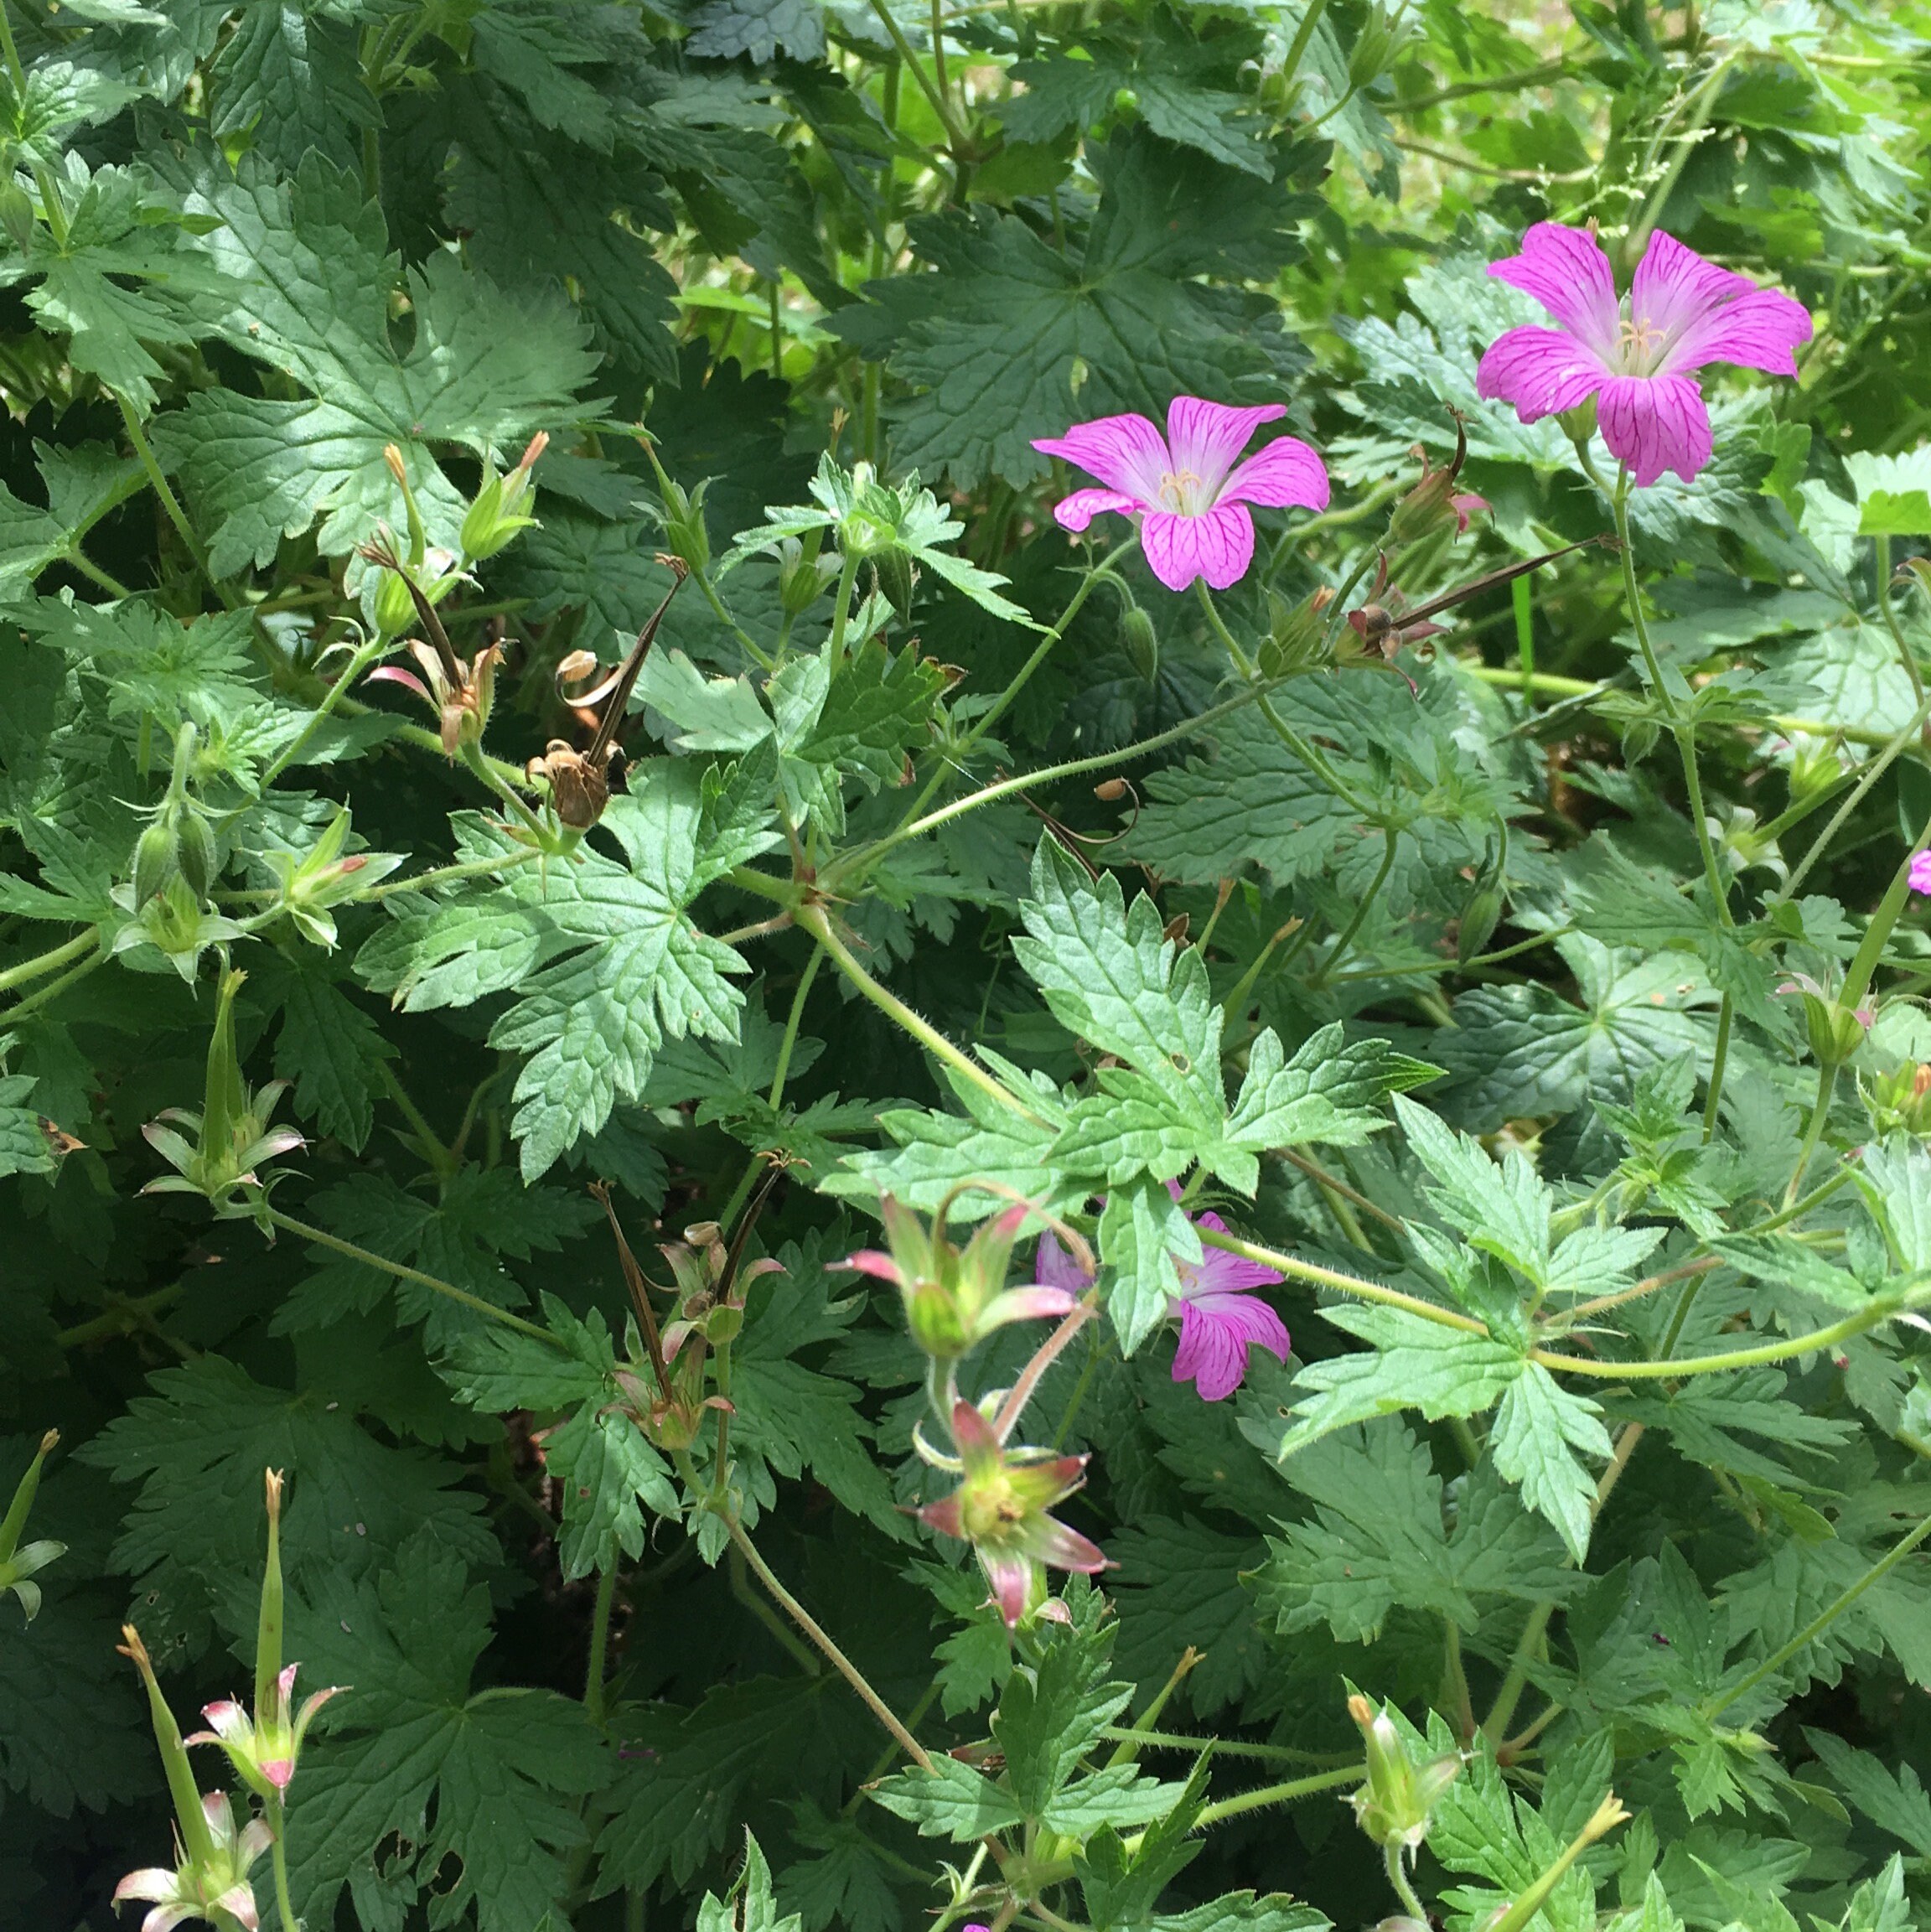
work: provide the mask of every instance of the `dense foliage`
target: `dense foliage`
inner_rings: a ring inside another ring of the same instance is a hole
[[[151,1925],[898,1932],[1321,1932],[1402,1914],[1457,1932],[1897,1932],[1931,1921],[1931,954],[1918,908],[1931,879],[1931,16],[1917,0],[1472,8],[1449,0],[3,0],[0,230],[0,1893],[8,1924],[106,1927],[116,1887]]]

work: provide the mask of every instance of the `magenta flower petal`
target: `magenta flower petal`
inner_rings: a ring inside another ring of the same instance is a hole
[[[1311,447],[1297,438],[1285,435],[1272,441],[1232,473],[1221,489],[1221,502],[1250,502],[1266,507],[1299,506],[1318,510],[1327,508],[1332,493],[1325,464]]]
[[[1050,1567],[1067,1572],[1095,1574],[1110,1567],[1102,1551],[1088,1538],[1052,1517],[1043,1518],[1030,1546],[1030,1555]]]
[[[1124,494],[1140,505],[1159,502],[1162,479],[1173,468],[1165,441],[1155,423],[1137,414],[1121,414],[1073,426],[1064,437],[1035,440],[1033,447],[1044,453],[1059,457],[1098,478],[1110,490]]]
[[[1008,1629],[1016,1628],[1024,1611],[1033,1572],[1032,1560],[1023,1556],[982,1550],[978,1552],[982,1571],[991,1590],[992,1598]]]
[[[1188,515],[1151,510],[1144,517],[1142,528],[1142,546],[1152,572],[1170,590],[1184,591],[1199,577],[1214,589],[1225,589],[1241,578],[1251,563],[1255,540],[1251,517],[1244,504],[1224,504],[1201,515]]]
[[[1220,1401],[1240,1387],[1246,1372],[1249,1346],[1259,1346],[1285,1362],[1291,1338],[1275,1310],[1255,1296],[1242,1294],[1202,1294],[1184,1298],[1180,1306],[1182,1332],[1172,1371],[1174,1381],[1193,1380],[1203,1400]]]
[[[1042,1233],[1037,1246],[1035,1261],[1035,1282],[1040,1286],[1062,1292],[1074,1298],[1090,1285],[1091,1278],[1080,1269],[1068,1250],[1050,1230]]]
[[[1618,341],[1620,313],[1610,261],[1592,233],[1546,221],[1532,225],[1524,236],[1521,254],[1490,264],[1488,273],[1530,295],[1576,337],[1607,361]]]
[[[1477,369],[1477,393],[1484,399],[1499,399],[1514,404],[1521,420],[1528,423],[1576,407],[1599,389],[1610,374],[1601,360],[1576,338],[1559,330],[1525,325],[1505,332],[1484,353]]]
[[[1713,453],[1710,418],[1698,385],[1686,376],[1616,376],[1605,382],[1599,393],[1597,420],[1610,453],[1629,465],[1639,488],[1655,484],[1666,469],[1674,469],[1686,483],[1693,479]]]
[[[369,672],[364,682],[391,681],[406,687],[434,709],[437,702],[423,682],[412,673],[398,666],[383,666]]]
[[[1918,852],[1911,861],[1908,875],[1908,884],[1911,891],[1922,894],[1931,894],[1931,851]]]
[[[1087,529],[1095,515],[1109,511],[1131,515],[1142,507],[1134,498],[1117,491],[1101,489],[1084,489],[1073,492],[1054,505],[1054,514],[1056,521],[1065,529],[1076,534]]]
[[[1167,442],[1173,471],[1178,478],[1197,490],[1201,501],[1212,502],[1256,427],[1286,415],[1284,405],[1234,407],[1184,395],[1173,399],[1168,411]]]

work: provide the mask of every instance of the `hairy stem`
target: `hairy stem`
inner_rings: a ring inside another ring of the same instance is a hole
[[[600,1728],[604,1722],[608,1647],[608,1637],[618,1578],[618,1563],[614,1552],[610,1563],[600,1574],[593,1607],[589,1636],[589,1649],[582,1703],[587,1715]]]
[[[919,1744],[849,1659],[771,1571],[737,1519],[727,1516],[725,1520],[733,1542],[769,1592],[808,1638],[841,1674],[914,1763],[929,1773],[936,1769],[929,1753]]]
[[[561,1349],[565,1346],[551,1332],[452,1283],[386,1258],[271,1207],[262,1209],[272,1225],[330,1249],[365,1265],[432,1291],[498,1323]]]
[[[1407,1876],[1402,1849],[1399,1843],[1390,1842],[1384,1847],[1385,1865],[1389,1881],[1411,1919],[1417,1924],[1426,1926],[1430,1922],[1426,1909]]]
[[[99,930],[91,928],[63,945],[0,971],[0,992],[4,992],[55,971],[90,954],[99,944]]]
[[[1399,831],[1391,826],[1385,831],[1385,852],[1378,870],[1350,919],[1322,966],[1311,976],[1308,983],[1311,988],[1321,987],[1327,982],[1334,967],[1343,961],[1395,864],[1400,837]]]
[[[163,510],[205,581],[219,593],[220,588],[211,570],[207,554],[160,466],[134,408],[123,396],[114,392],[129,441]]]
[[[821,907],[815,904],[800,909],[797,923],[812,933],[843,974],[862,995],[919,1044],[1008,1109],[1032,1119],[1032,1111],[997,1080],[865,971],[837,935]]]

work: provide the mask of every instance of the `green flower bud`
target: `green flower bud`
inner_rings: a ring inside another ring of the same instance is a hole
[[[1127,609],[1121,624],[1121,644],[1136,672],[1148,685],[1154,683],[1157,676],[1159,666],[1158,641],[1152,619],[1143,609],[1134,603]]]
[[[160,893],[178,870],[178,837],[172,813],[165,813],[146,827],[136,844],[133,875],[133,909],[137,910]]]
[[[1378,1710],[1358,1692],[1348,1700],[1349,1712],[1364,1735],[1368,1771],[1366,1781],[1349,1799],[1363,1831],[1378,1845],[1411,1851],[1426,1837],[1434,1808],[1459,1772],[1462,1760],[1453,1753],[1419,1764],[1385,1708]]]
[[[1465,966],[1484,949],[1498,925],[1505,898],[1504,884],[1498,873],[1479,876],[1462,910],[1457,933],[1457,961]]]
[[[1920,1137],[1931,1135],[1931,1064],[1908,1061],[1890,1072],[1877,1077],[1864,1096],[1874,1131],[1880,1135],[1897,1131]]]
[[[1271,632],[1260,647],[1256,658],[1261,674],[1271,680],[1319,667],[1328,657],[1324,641],[1324,614],[1333,600],[1333,589],[1324,586],[1297,607],[1270,591]]]
[[[503,477],[497,477],[492,467],[485,470],[484,482],[461,526],[460,544],[465,557],[478,561],[486,560],[501,552],[521,530],[533,526],[536,520],[522,509],[531,499],[531,473],[549,443],[548,435],[540,432],[530,443],[516,468]]]
[[[872,558],[879,586],[902,620],[909,621],[912,607],[913,593],[918,575],[907,552],[895,546],[881,551]]]
[[[1557,413],[1556,421],[1565,433],[1577,448],[1586,447],[1596,433],[1597,417],[1597,398],[1592,393],[1580,404],[1567,411]]]
[[[416,609],[406,581],[399,572],[386,570],[381,572],[369,611],[381,637],[386,639],[399,635],[415,621]]]
[[[218,853],[210,828],[198,810],[189,805],[178,814],[178,842],[176,857],[180,873],[198,902],[205,900],[219,869]]]
[[[802,541],[797,538],[784,538],[779,546],[780,597],[784,611],[794,619],[803,614],[818,598],[835,567],[820,555],[822,530],[812,530]]]

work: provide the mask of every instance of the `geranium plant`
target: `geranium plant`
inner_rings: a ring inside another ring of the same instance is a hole
[[[0,1875],[8,1925],[326,1932],[1906,1932],[1931,1913],[1931,134],[1922,8],[1431,4],[551,0],[0,0]]]

